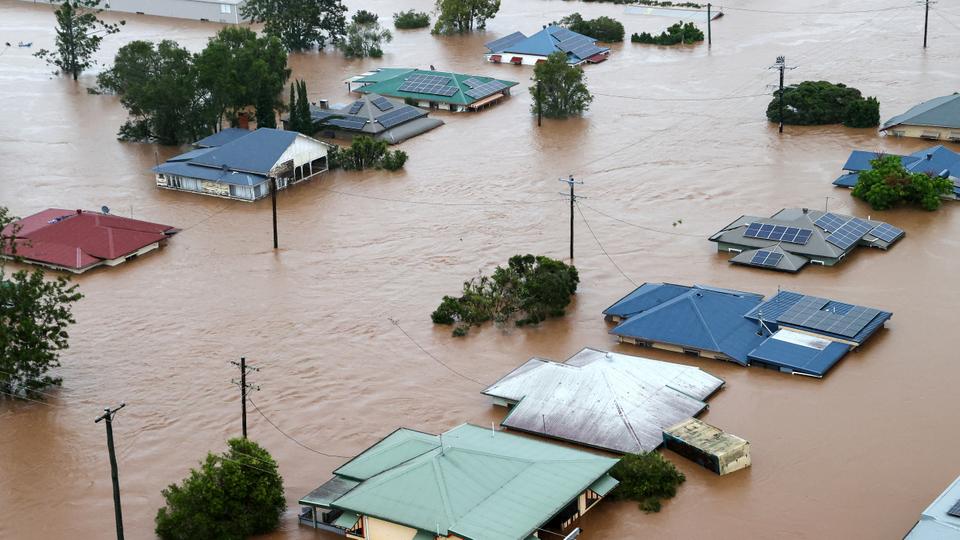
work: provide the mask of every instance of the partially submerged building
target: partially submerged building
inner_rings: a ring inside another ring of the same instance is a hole
[[[381,540],[471,539],[478,540],[526,540],[560,536],[618,484],[607,473],[617,460],[524,437],[466,424],[439,435],[434,435],[400,428],[333,472],[335,477],[301,499],[300,524],[336,532],[354,539]]]
[[[839,187],[854,188],[858,182],[860,173],[872,169],[871,163],[874,159],[887,155],[898,157],[909,172],[926,174],[951,179],[954,186],[953,192],[943,197],[949,199],[956,200],[960,199],[960,154],[942,145],[938,145],[906,155],[886,154],[868,151],[853,151],[843,166],[844,173],[832,183]]]
[[[585,348],[562,363],[539,358],[532,358],[481,392],[493,398],[493,403],[511,409],[501,425],[508,428],[620,453],[640,453],[654,450],[662,444],[662,430],[697,415],[707,408],[705,400],[724,385],[722,380],[695,367],[676,364],[593,349]]]
[[[725,475],[750,466],[751,462],[749,442],[739,437],[724,432],[716,427],[694,418],[690,418],[663,431],[663,442],[667,448],[683,456],[720,475]]]
[[[102,213],[80,210],[48,209],[9,224],[0,234],[13,240],[12,245],[3,245],[4,251],[0,255],[6,258],[18,257],[29,263],[79,274],[100,266],[115,266],[157,249],[179,230],[171,226]]]
[[[889,135],[900,137],[910,137],[934,140],[948,140],[954,142],[960,142],[960,92],[928,100],[913,107],[904,113],[893,117],[884,123],[880,130]]]
[[[840,262],[858,246],[873,247],[886,250],[905,235],[904,231],[885,222],[830,212],[824,212],[803,208],[789,208],[781,210],[770,217],[742,216],[710,237],[710,241],[717,243],[717,251],[737,254],[729,260],[733,263],[795,273],[808,264],[832,266]]]
[[[556,25],[551,25],[528,37],[519,31],[485,44],[490,52],[484,56],[489,63],[509,63],[517,65],[535,65],[545,61],[549,55],[558,52],[564,53],[569,65],[580,65],[586,63],[598,63],[606,60],[610,52],[610,48],[598,46],[596,39]]]
[[[349,91],[365,94],[373,93],[403,100],[406,104],[433,109],[443,109],[456,112],[475,111],[492,105],[510,94],[511,88],[519,83],[489,77],[411,68],[380,68],[346,80]]]
[[[240,10],[245,0],[107,0],[99,4],[98,8],[113,11],[205,21],[224,23],[239,24],[248,20],[241,15]],[[37,0],[22,0],[36,3]]]
[[[959,477],[922,512],[919,520],[905,537],[905,540],[960,540],[960,477]]]
[[[442,120],[428,117],[428,111],[406,104],[401,100],[387,98],[374,93],[367,93],[350,104],[336,108],[326,108],[314,105],[310,107],[311,118],[315,124],[321,125],[319,132],[323,137],[351,139],[356,136],[363,135],[383,140],[391,144],[396,144],[445,124]]]
[[[172,158],[152,169],[156,174],[157,187],[245,201],[254,201],[269,196],[272,182],[276,180],[276,188],[281,191],[292,185],[312,178],[328,170],[327,153],[329,148],[326,144],[296,132],[264,128],[253,131],[238,129],[225,130],[196,142],[195,149]]]
[[[697,285],[687,286],[664,283],[645,283],[604,311],[607,320],[617,324],[610,332],[622,342],[657,348],[699,357],[705,357],[734,362],[744,366],[755,365],[784,372],[821,378],[851,350],[863,344],[893,316],[891,312],[783,290],[766,301],[760,294]]]

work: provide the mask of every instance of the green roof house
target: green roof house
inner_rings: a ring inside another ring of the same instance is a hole
[[[469,424],[465,424],[439,435],[433,435],[403,428],[397,430],[335,471],[333,478],[301,499],[300,523],[344,534],[347,538],[377,540],[526,540],[562,534],[618,484],[607,472],[618,460]]]
[[[496,79],[489,77],[411,68],[381,68],[346,80],[348,90],[365,94],[372,93],[405,100],[407,104],[436,109],[441,108],[456,112],[473,111],[492,105],[510,94],[510,90],[517,82]]]

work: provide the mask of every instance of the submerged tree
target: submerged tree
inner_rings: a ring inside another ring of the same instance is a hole
[[[346,9],[341,0],[246,0],[241,9],[241,14],[253,22],[264,24],[264,32],[270,36],[277,37],[289,51],[300,51],[309,49],[315,46],[322,50],[327,44],[337,44],[346,34]]]
[[[685,44],[699,42],[704,40],[704,33],[691,22],[686,23],[680,22],[670,26],[663,32],[659,35],[655,36],[647,32],[635,33],[631,36],[631,42],[637,43],[663,45],[667,46],[678,44]]]
[[[859,90],[840,83],[834,84],[827,81],[805,81],[797,85],[785,88],[781,96],[780,90],[775,92],[774,97],[768,106],[766,114],[770,122],[779,122],[782,109],[784,123],[794,125],[821,125],[842,123],[850,127],[872,127],[879,124],[879,102],[874,98],[864,98]]]
[[[485,28],[487,19],[494,18],[500,7],[500,0],[436,0],[437,19],[432,32],[436,34],[449,34],[469,32],[475,29],[481,30]]]
[[[59,277],[54,280],[47,280],[42,270],[21,270],[7,276],[4,257],[0,262],[0,393],[0,397],[12,396],[33,399],[43,399],[42,388],[61,385],[61,378],[48,375],[49,370],[60,366],[59,352],[68,348],[68,327],[75,322],[70,306],[82,298],[75,285],[71,285],[67,277]],[[16,248],[19,241],[15,241],[18,229],[14,224],[15,220],[5,207],[0,207],[0,255],[16,259]]]
[[[586,20],[578,13],[574,13],[561,19],[560,24],[568,28],[573,31],[603,42],[619,42],[623,41],[625,32],[623,25],[618,21],[606,16],[601,16],[597,18]]]
[[[423,28],[429,26],[430,22],[429,14],[422,12],[417,12],[411,9],[411,10],[399,12],[393,15],[394,24],[397,29],[412,29]]]
[[[163,540],[198,540],[239,539],[276,530],[286,505],[283,490],[283,482],[276,463],[270,454],[256,443],[247,439],[236,438],[228,441],[229,450],[221,455],[208,454],[199,469],[193,469],[181,485],[172,484],[162,492],[166,505],[157,512],[155,533]]]
[[[638,501],[642,510],[646,512],[658,512],[661,508],[661,499],[667,499],[675,496],[678,486],[685,481],[685,475],[677,470],[675,466],[656,451],[637,454],[626,454],[611,470],[609,474],[620,482],[610,495],[612,499],[631,500]]]
[[[389,30],[383,29],[379,23],[376,14],[361,10],[354,15],[351,23],[347,28],[345,38],[338,44],[338,48],[348,57],[355,57],[359,58],[368,57],[378,58],[384,55],[380,44],[392,41],[392,35]]]
[[[95,63],[91,57],[99,48],[104,36],[118,32],[125,21],[115,24],[106,23],[97,16],[103,10],[99,8],[100,0],[51,0],[63,2],[55,12],[57,23],[56,49],[52,51],[45,49],[38,50],[34,55],[57,67],[60,72],[70,74],[75,82],[80,73]]]
[[[950,194],[954,188],[952,180],[947,177],[923,173],[914,173],[907,170],[898,156],[881,156],[871,161],[871,169],[860,173],[852,194],[856,197],[868,202],[874,210],[886,210],[901,204],[916,204],[929,211],[933,211],[940,207],[943,196]]]
[[[534,115],[542,109],[542,114],[549,118],[563,118],[582,114],[589,106],[593,98],[586,86],[584,73],[579,67],[568,65],[566,54],[558,51],[549,55],[546,61],[536,65],[534,69],[534,85],[529,88],[534,99],[531,110]]]

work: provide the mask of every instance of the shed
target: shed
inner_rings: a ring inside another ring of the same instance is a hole
[[[665,447],[720,475],[725,475],[750,466],[751,462],[749,442],[732,434],[728,434],[713,426],[697,419],[691,418],[664,430],[662,435]]]

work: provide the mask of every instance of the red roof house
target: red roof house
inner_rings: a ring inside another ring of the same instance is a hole
[[[28,262],[57,269],[80,273],[101,265],[114,266],[157,248],[168,238],[180,230],[170,226],[100,213],[78,210],[48,209],[8,225],[0,234],[14,237],[15,255]],[[7,257],[14,255],[7,247],[0,255]]]

